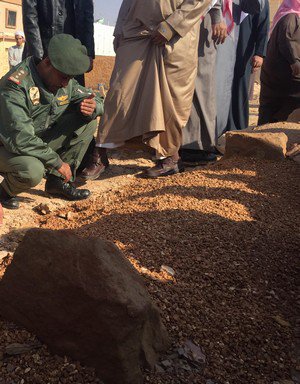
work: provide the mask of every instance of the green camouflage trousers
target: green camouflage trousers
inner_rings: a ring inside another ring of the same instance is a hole
[[[43,141],[47,143],[52,149],[58,153],[63,161],[69,164],[73,172],[73,182],[75,178],[76,170],[79,166],[86,151],[91,141],[97,126],[96,119],[88,123],[75,111],[70,111],[63,114],[41,137]],[[61,175],[54,169],[46,170],[43,164],[38,158],[27,156],[17,155],[8,151],[2,146],[0,146],[0,173],[5,177],[1,185],[10,196],[14,196],[31,188],[39,184],[43,177],[46,171],[59,176]]]

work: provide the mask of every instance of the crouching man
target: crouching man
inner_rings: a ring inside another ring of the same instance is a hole
[[[78,84],[72,77],[85,73],[90,68],[90,61],[86,49],[78,40],[67,34],[57,34],[50,40],[47,57],[42,60],[38,60],[30,56],[11,71],[0,80],[0,173],[5,177],[0,186],[0,202],[5,208],[14,209],[20,208],[17,195],[39,184],[45,173],[47,178],[45,188],[47,194],[59,196],[69,200],[79,200],[87,198],[91,192],[86,189],[76,189],[72,184],[76,176],[76,170],[79,166],[96,129],[96,117],[103,113],[103,100]]]

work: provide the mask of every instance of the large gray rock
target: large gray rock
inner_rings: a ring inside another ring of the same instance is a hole
[[[15,253],[13,261],[8,267],[0,285],[0,310],[1,316],[25,327],[34,333],[49,346],[53,352],[62,355],[67,355],[89,366],[95,367],[101,379],[107,384],[134,384],[142,382],[142,367],[151,368],[156,362],[159,352],[167,348],[167,334],[161,322],[158,310],[152,303],[141,278],[124,256],[112,243],[98,239],[81,239],[70,231],[55,231],[34,229],[29,231]]]

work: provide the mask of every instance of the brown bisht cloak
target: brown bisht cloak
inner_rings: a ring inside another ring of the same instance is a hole
[[[262,69],[261,76],[261,86],[259,116],[259,124],[263,124],[287,120],[289,115],[295,110],[300,108],[300,75],[293,75],[291,65],[300,61],[300,16],[294,13],[291,13],[286,15],[279,20],[272,33],[268,44],[267,53]]]
[[[211,0],[124,0],[121,7],[115,31],[115,36],[121,36],[120,43],[116,53],[116,61],[111,80],[110,89],[105,100],[105,111],[100,123],[99,132],[100,143],[121,143],[135,137],[142,136],[142,141],[154,148],[161,156],[171,156],[180,148],[182,133],[182,129],[186,124],[190,113],[194,89],[198,58],[197,53],[199,35],[200,19],[209,7]],[[150,38],[152,32],[158,28],[169,39],[169,43],[162,47],[153,44]]]

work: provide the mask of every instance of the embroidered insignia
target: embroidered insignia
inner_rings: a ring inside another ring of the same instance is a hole
[[[61,102],[64,101],[66,101],[68,99],[68,95],[64,95],[56,98],[58,99],[57,100]]]
[[[61,106],[69,104],[69,100],[64,100],[66,101],[59,102],[59,106]]]
[[[12,81],[17,84],[19,85],[21,83],[18,77],[15,76],[11,76],[8,78],[11,82]]]
[[[29,95],[31,102],[32,100],[33,105],[38,105],[40,102],[40,92],[38,88],[39,87],[31,87],[29,90]]]
[[[69,102],[68,95],[63,95],[59,97],[57,97],[58,105],[61,106],[69,104]]]

